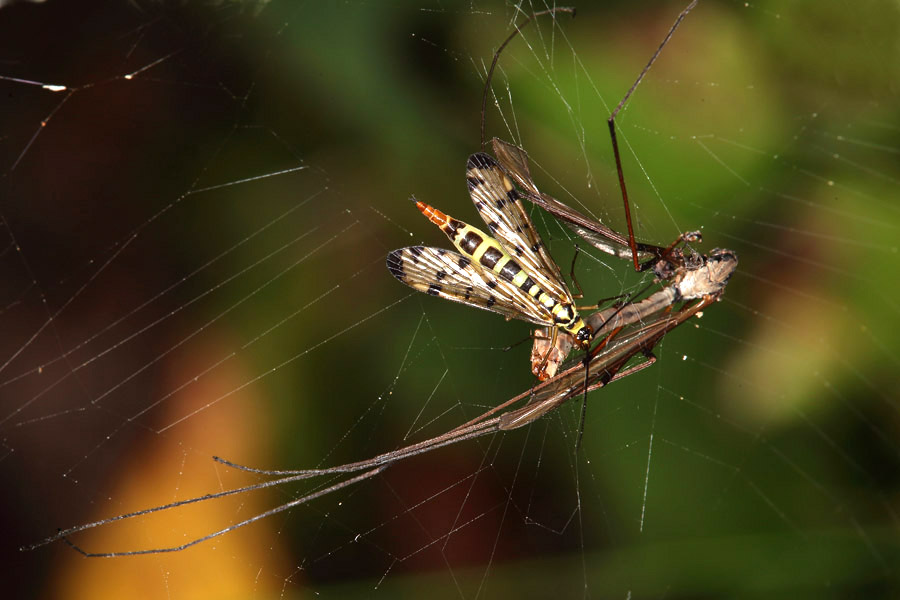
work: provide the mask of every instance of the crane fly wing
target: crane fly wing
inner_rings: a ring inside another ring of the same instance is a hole
[[[540,195],[539,191],[531,176],[527,153],[524,149],[499,139],[500,138],[492,138],[492,147],[497,159],[501,165],[520,187],[531,194]]]

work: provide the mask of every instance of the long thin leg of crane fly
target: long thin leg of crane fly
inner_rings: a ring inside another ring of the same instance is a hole
[[[449,445],[499,431],[524,426],[554,409],[571,397],[571,393],[555,394],[549,399],[511,411],[490,419],[487,418],[528,397],[531,393],[525,392],[487,411],[478,417],[442,435],[361,461],[324,469],[292,471],[269,471],[245,467],[217,457],[218,462],[239,469],[260,474],[289,475],[278,479],[197,497],[113,517],[59,531],[54,535],[34,544],[23,546],[20,550],[31,550],[58,540],[63,540],[85,556],[104,557],[175,552],[224,534],[266,517],[279,513],[375,476],[396,462]],[[67,537],[76,533],[128,519],[196,503],[320,476],[353,473],[360,471],[364,472],[218,531],[173,547],[120,552],[90,553],[70,542]],[[603,379],[592,384],[585,389],[591,391],[650,366],[655,360],[651,350],[664,335],[716,300],[718,295],[709,295],[691,307],[683,309],[669,319],[654,333],[629,343],[636,351],[628,352],[605,369]],[[551,380],[541,383],[537,389],[556,388],[577,373],[578,368],[590,369],[589,364],[571,368]],[[640,350],[649,360],[621,371],[621,367]]]
[[[624,293],[613,296],[601,298],[597,300],[596,304],[583,306],[576,306],[576,310],[580,312],[585,311],[594,311],[607,304],[612,302],[612,306],[619,306],[620,308],[634,301],[634,299],[641,295],[658,282],[654,282],[649,284],[639,292],[632,294]]]
[[[607,322],[615,317],[618,313],[634,303],[636,299],[640,297],[650,289],[659,283],[655,281],[648,284],[639,291],[632,294],[622,294],[610,297],[599,299],[596,305],[592,306],[575,306],[578,311],[598,310],[604,303],[619,300],[626,299],[618,305],[616,311],[606,317],[605,322]],[[596,356],[596,348],[591,354]],[[594,330],[595,338],[599,331]]]
[[[576,452],[580,450],[582,442],[585,424],[587,406],[587,402],[589,382],[589,370],[591,355],[590,350],[586,350],[584,360],[583,358],[584,370],[584,380],[582,404],[579,427],[575,448]]]
[[[288,476],[273,480],[196,497],[137,511],[61,530],[52,536],[33,544],[21,547],[24,552],[62,539],[77,551],[89,557],[106,557],[175,552],[214,538],[261,519],[303,504],[377,475],[396,462],[449,445],[498,431],[499,417],[487,421],[483,418],[470,425],[461,427],[434,438],[374,457],[368,460],[318,470],[268,471],[241,466],[215,456],[216,461],[234,468],[259,474]],[[316,477],[353,473],[359,471],[365,472],[306,495],[223,529],[172,547],[117,552],[97,553],[88,552],[71,542],[68,537],[80,532],[121,521],[147,515],[188,505]]]
[[[486,419],[494,411],[488,411],[475,419],[448,432],[420,442],[361,461],[318,470],[268,470],[254,468],[237,464],[220,457],[213,457],[217,462],[240,470],[263,475],[291,475],[309,477],[343,473],[350,473],[382,466],[387,466],[399,461],[405,459],[449,445],[484,435],[496,431],[499,418]],[[517,401],[528,395],[527,391],[513,399]]]
[[[626,94],[612,112],[608,120],[608,125],[611,137],[619,182],[623,200],[629,240],[635,270],[640,272],[641,268],[638,259],[638,251],[633,229],[629,203],[615,129],[615,118],[648,72],[682,21],[696,5],[699,0],[693,0],[679,15],[658,48]]]
[[[530,335],[501,349],[502,352],[507,352],[519,346],[524,343],[532,341],[537,338],[535,335]]]
[[[529,392],[522,393],[490,409],[484,413],[458,427],[450,432],[451,433],[475,426],[492,415],[502,411],[543,389],[557,385],[568,376],[572,374],[582,367],[580,364],[567,369],[564,373],[559,373],[553,378],[540,383],[532,388]],[[502,413],[500,417],[496,417],[486,422],[491,424],[498,423],[499,429],[503,429],[501,421],[514,421],[517,419],[511,419],[506,416],[509,414],[514,414],[531,408],[527,405],[507,413]]]
[[[670,331],[692,317],[715,301],[717,296],[711,295],[704,297],[694,305],[682,309],[662,322],[657,322],[648,326],[648,330],[659,329],[642,340],[635,340],[634,343],[637,347],[634,353],[630,353],[621,361],[604,370],[603,378],[587,387],[589,393],[618,379],[630,375],[652,364],[657,360],[651,349]],[[524,426],[553,410],[573,396],[571,394],[556,394],[543,401],[503,414],[500,418],[499,429],[504,430],[512,429]],[[648,360],[620,372],[621,367],[638,352],[643,352]],[[606,337],[602,343],[605,348],[607,341],[619,333],[619,327]],[[563,381],[565,376],[559,375],[548,383]],[[596,347],[592,353],[592,361],[598,354]]]
[[[573,294],[573,299],[582,299],[584,296],[583,289],[579,282],[575,273],[575,264],[581,250],[577,243],[575,245],[575,253],[574,253],[570,269],[570,277],[574,285],[578,290],[578,294]]]
[[[591,359],[598,354],[601,349],[605,348],[611,338],[619,333],[623,327],[617,327],[604,338],[594,349],[585,350],[585,357],[583,361],[585,372],[583,398],[578,433],[575,447],[576,451],[580,450],[584,433],[587,405],[587,399],[589,384],[589,367]],[[605,374],[600,378],[604,386],[609,383],[615,375],[608,376]],[[607,380],[603,381],[604,376]]]
[[[494,53],[491,65],[487,74],[485,86],[483,92],[481,112],[480,135],[482,150],[486,150],[485,130],[486,110],[486,104],[493,73],[503,49],[533,20],[537,17],[549,14],[555,14],[558,12],[565,12],[570,13],[574,18],[576,11],[574,7],[556,7],[534,13],[519,24],[515,28]]]
[[[501,415],[499,427],[502,430],[510,430],[525,426],[540,418],[570,399],[573,394],[563,394],[554,396],[543,401],[528,405]],[[646,360],[623,371],[619,371],[622,363],[612,367],[606,372],[615,374],[590,384],[587,392],[592,392],[605,386],[612,382],[628,376],[655,364],[656,358],[651,352],[645,352]],[[580,366],[572,369],[581,368]]]
[[[693,0],[678,16],[661,43],[635,81],[608,118],[608,122],[614,154],[628,231],[628,240],[632,255],[635,271],[642,271],[638,258],[638,245],[634,236],[633,226],[625,181],[615,129],[615,118],[646,75],[685,17],[695,7],[699,0]],[[567,12],[575,16],[575,9],[571,7],[557,7],[537,12],[527,18],[514,29],[495,52],[487,76],[482,98],[480,133],[482,149],[486,149],[485,129],[487,97],[490,89],[490,83],[500,55],[504,49],[535,17],[558,12]],[[671,251],[671,247],[659,258],[665,259]]]
[[[67,536],[62,536],[62,540],[73,549],[86,557],[92,557],[109,558],[114,557],[177,552],[211,539],[220,536],[264,518],[277,514],[294,507],[308,502],[377,475],[385,470],[390,465],[383,465],[329,487],[317,491],[259,514],[220,530],[192,540],[181,545],[159,548],[117,552],[89,552],[69,540]]]
[[[570,277],[574,285],[578,290],[578,294],[572,294],[573,299],[584,299],[583,289],[578,281],[575,270],[576,261],[581,251],[579,244],[574,245],[575,250],[570,269]],[[627,294],[621,294],[616,296],[599,299],[596,304],[587,306],[576,306],[576,310],[581,311],[598,310],[604,303],[625,298],[629,295]]]
[[[61,529],[54,535],[34,544],[23,546],[20,550],[31,550],[82,531],[124,520],[196,503],[275,486],[307,478],[313,475],[304,473],[269,481],[215,493],[209,494],[137,511],[65,529]]]
[[[61,539],[87,557],[107,557],[175,552],[219,536],[264,518],[306,503],[379,474],[398,461],[432,451],[438,448],[498,431],[523,426],[552,410],[572,396],[567,394],[490,419],[488,417],[529,396],[527,391],[511,399],[468,422],[442,435],[361,461],[324,469],[294,471],[264,470],[247,467],[216,457],[217,462],[245,471],[268,475],[290,475],[275,480],[198,497],[114,517],[64,530],[38,543],[21,549],[32,549]],[[195,503],[319,476],[360,472],[364,472],[240,522],[177,546],[121,552],[95,553],[87,552],[67,539],[72,534],[118,521]],[[592,391],[649,366],[656,361],[651,349],[666,333],[713,301],[711,297],[678,314],[661,330],[638,344],[644,346],[644,353],[648,360],[621,371],[621,367],[633,354],[626,355],[616,364],[605,371],[600,380],[588,386],[589,363],[585,365],[585,391]],[[555,384],[555,379],[542,383],[539,387],[548,387]],[[574,374],[578,367],[573,367],[566,374]],[[617,331],[606,337],[608,341]],[[583,432],[583,428],[579,435],[579,445]]]

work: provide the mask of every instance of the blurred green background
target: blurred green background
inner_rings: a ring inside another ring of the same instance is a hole
[[[2,212],[4,232],[1,390],[6,569],[18,575],[10,597],[547,597],[897,597],[899,468],[898,193],[900,186],[900,6],[892,1],[750,2],[700,1],[617,121],[640,239],[664,245],[682,231],[703,228],[705,248],[732,247],[742,262],[721,303],[663,340],[655,367],[591,395],[583,451],[573,452],[579,407],[570,405],[528,428],[443,449],[396,466],[378,478],[178,554],[86,560],[59,543],[22,554],[16,549],[65,527],[259,480],[212,463],[212,454],[260,468],[315,468],[363,459],[446,431],[531,386],[527,344],[503,350],[528,335],[528,326],[410,292],[383,268],[387,251],[410,244],[448,245],[406,200],[412,194],[463,220],[476,221],[462,178],[466,156],[479,149],[479,111],[485,66],[513,24],[541,5],[419,2],[20,3],[0,9]],[[487,132],[525,146],[542,189],[617,228],[624,226],[605,121],[686,2],[579,3],[577,18],[541,19],[508,47],[496,76]],[[314,489],[315,483],[115,528],[99,529],[76,540],[95,552],[176,545]],[[596,254],[578,259],[578,276],[589,298],[611,297],[647,283],[622,264]],[[533,216],[564,272],[575,249],[568,231],[537,212]]]

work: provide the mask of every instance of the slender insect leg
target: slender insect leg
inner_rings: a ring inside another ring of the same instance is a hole
[[[585,377],[584,378],[584,387],[580,419],[579,427],[575,447],[576,452],[580,450],[582,443],[586,417],[589,377],[591,354],[589,350],[585,352],[585,356],[583,360],[584,364]]]
[[[535,333],[524,338],[512,344],[502,348],[502,352],[507,352],[513,349],[526,342],[531,341],[535,339],[545,339],[537,337],[537,331]]]
[[[599,299],[595,305],[580,306],[576,306],[576,310],[580,312],[585,311],[585,312],[599,309],[602,306],[608,303],[613,303],[612,306],[618,306],[627,303],[630,296],[628,293],[625,293]]]
[[[657,361],[657,357],[653,354],[652,349],[648,349],[643,352],[645,360],[611,376],[606,372],[599,381],[593,384],[588,387],[588,369],[586,364],[585,380],[585,384],[578,436],[576,443],[576,451],[580,450],[582,442],[585,424],[587,403],[587,395],[589,391],[594,391],[613,382],[631,375],[651,366]]]
[[[644,352],[645,360],[629,368],[614,375],[607,383],[610,383],[638,372],[653,365],[657,361],[657,357],[653,353],[651,349]]]
[[[619,326],[614,329],[592,349],[589,352],[589,356],[591,360],[600,353],[604,349],[611,339],[613,339],[625,326]]]
[[[590,361],[608,344],[610,340],[620,332],[624,328],[621,326],[616,328],[602,340],[593,349],[585,351],[584,364],[585,375],[584,382],[584,387],[582,405],[579,428],[576,444],[576,451],[580,450],[582,442],[586,417],[587,403],[587,397],[589,389],[589,381]],[[601,378],[602,386],[612,380],[613,375],[604,374]],[[609,377],[604,381],[603,377]]]
[[[616,134],[615,118],[626,103],[652,66],[684,18],[696,5],[699,0],[693,0],[679,15],[663,40],[633,84],[608,118],[608,125],[611,137],[620,188],[622,195],[628,233],[629,243],[632,255],[635,271],[642,271],[638,258],[638,249],[634,234],[626,186]]]
[[[570,276],[574,285],[578,289],[578,293],[571,296],[575,299],[582,299],[584,296],[583,289],[578,280],[575,273],[575,267],[576,261],[581,251],[579,245],[575,243],[575,253],[574,253],[570,269]]]
[[[677,246],[683,243],[686,244],[698,242],[702,241],[702,235],[700,231],[693,231],[689,232],[685,232],[680,235],[664,250],[662,258],[664,259],[670,256]]]
[[[575,250],[570,269],[570,276],[574,285],[578,290],[578,294],[573,294],[573,299],[582,299],[584,296],[583,289],[578,281],[575,271],[575,267],[576,261],[581,251],[580,246],[575,244]],[[584,311],[596,310],[603,304],[609,301],[626,298],[629,294],[621,294],[616,296],[605,298],[598,300],[596,304],[585,306],[576,306],[576,308],[579,312]]]
[[[533,20],[537,17],[549,14],[555,14],[558,12],[565,12],[570,13],[574,18],[576,11],[574,7],[556,7],[533,13],[518,25],[514,29],[498,48],[495,52],[489,69],[487,74],[485,87],[483,92],[481,112],[480,135],[482,150],[486,150],[485,130],[486,110],[486,103],[492,77],[500,55],[504,49],[521,31],[525,27]]]

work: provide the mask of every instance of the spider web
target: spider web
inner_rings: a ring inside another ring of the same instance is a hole
[[[722,302],[662,340],[656,366],[591,395],[583,449],[574,453],[579,407],[569,405],[526,428],[441,449],[394,466],[382,475],[181,552],[115,559],[85,559],[60,542],[25,552],[17,550],[67,527],[260,481],[212,460],[213,455],[258,468],[318,468],[356,461],[443,433],[531,386],[527,344],[505,349],[528,335],[528,326],[410,292],[388,275],[383,262],[389,250],[417,243],[448,245],[406,200],[411,193],[461,219],[475,221],[463,179],[465,158],[477,149],[480,90],[491,54],[516,22],[545,5],[419,3],[150,3],[61,2],[0,4],[0,88],[3,92],[0,181],[0,472],[4,482],[3,555],[10,597],[306,597],[474,597],[847,596],[897,594],[900,471],[897,321],[900,128],[897,115],[899,15],[887,1],[801,3],[700,1],[617,121],[639,239],[664,245],[682,231],[703,228],[703,249],[731,247],[741,260]],[[679,2],[645,2],[631,8],[581,6],[578,18],[539,19],[503,54],[489,104],[488,132],[526,147],[541,189],[618,229],[625,229],[605,121],[683,7]],[[178,545],[333,483],[330,479],[202,503],[91,530],[72,539],[88,551],[107,552]],[[587,298],[609,298],[647,285],[623,262],[585,251],[575,266]],[[567,230],[536,211],[533,216],[565,273],[577,242]]]

